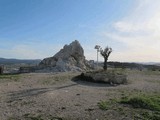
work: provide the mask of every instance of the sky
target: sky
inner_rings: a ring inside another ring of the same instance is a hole
[[[70,44],[73,40],[78,40],[82,46],[84,50],[84,54],[87,60],[96,60],[96,49],[94,49],[95,45],[100,45],[103,49],[108,46],[114,50],[109,57],[109,61],[134,62],[160,62],[160,13],[159,15],[160,7],[160,0],[0,0],[0,57],[6,58],[29,59],[42,59],[48,57],[54,56],[65,44]],[[101,62],[104,58],[99,55],[99,59]]]

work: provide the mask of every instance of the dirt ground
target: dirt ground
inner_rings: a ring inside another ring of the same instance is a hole
[[[126,95],[138,94],[142,93],[151,94],[155,94],[160,95],[160,72],[129,70],[127,70],[126,73],[128,77],[128,84],[124,85],[111,86],[106,84],[95,83],[85,82],[73,78],[81,73],[70,72],[62,73],[31,73],[15,75],[4,75],[0,76],[0,120],[132,120],[137,113],[135,109],[134,109],[129,106],[117,104],[107,110],[103,110],[99,108],[98,103],[101,101],[118,99]]]

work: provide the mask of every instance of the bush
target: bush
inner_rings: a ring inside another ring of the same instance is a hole
[[[123,84],[127,83],[127,76],[121,71],[116,71],[110,70],[112,71],[107,70],[109,71],[92,71],[84,73],[83,73],[78,77],[82,80],[101,83],[118,84]]]

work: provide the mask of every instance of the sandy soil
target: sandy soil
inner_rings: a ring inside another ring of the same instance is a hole
[[[160,86],[160,73],[153,74],[149,74],[144,72],[138,71],[127,71],[129,84],[125,85],[111,86],[104,84],[93,83],[81,81],[75,81],[74,77],[81,73],[75,73],[71,72],[65,73],[33,73],[16,75],[9,78],[0,78],[0,120],[63,120],[108,120],[132,120],[132,113],[123,114],[115,108],[111,109],[105,111],[100,109],[97,104],[102,100],[109,100],[119,98],[126,94],[130,94],[135,93],[137,94],[141,92],[150,93],[155,93],[159,94],[160,89],[159,84]],[[118,108],[122,106],[117,106]]]

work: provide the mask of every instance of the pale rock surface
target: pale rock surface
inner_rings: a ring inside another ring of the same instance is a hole
[[[66,45],[57,53],[52,57],[46,58],[41,61],[39,65],[40,66],[47,69],[49,66],[50,70],[55,71],[62,71],[60,72],[67,71],[80,71],[87,70],[89,67],[90,66],[86,60],[85,61],[84,51],[82,47],[78,41],[77,40],[73,41],[70,45]]]

